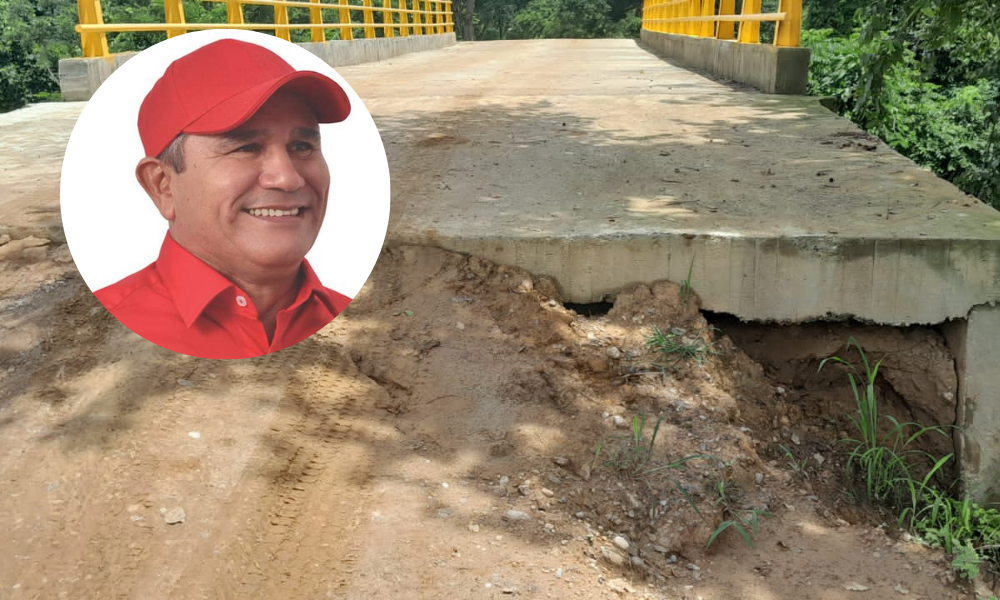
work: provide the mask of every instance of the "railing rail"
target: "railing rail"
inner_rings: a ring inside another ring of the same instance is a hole
[[[80,34],[84,57],[100,57],[109,55],[106,33],[127,31],[142,32],[165,31],[170,38],[194,30],[218,29],[273,30],[277,37],[291,41],[291,30],[310,30],[312,42],[325,42],[325,30],[338,30],[342,40],[354,39],[354,28],[360,28],[367,39],[379,37],[375,32],[382,31],[381,37],[420,35],[454,32],[450,0],[363,0],[361,5],[349,4],[348,0],[338,0],[334,3],[320,0],[205,0],[227,4],[227,23],[187,23],[184,16],[182,0],[164,0],[165,23],[122,23],[108,24],[104,22],[100,0],[78,0],[80,22],[75,29]],[[274,6],[274,23],[245,23],[242,5]],[[290,23],[289,8],[309,10],[310,23]],[[336,11],[337,22],[323,22],[323,11]],[[361,22],[355,21],[353,13],[361,12]],[[375,23],[375,14],[380,14],[382,22]],[[380,6],[372,5],[378,1]]]
[[[779,0],[778,12],[761,13],[761,0],[743,0],[741,12],[736,14],[736,0],[654,0],[644,0],[642,28],[653,32],[670,33],[737,41],[741,43],[760,43],[760,22],[776,22],[774,45],[784,47],[798,47],[800,43],[802,12],[802,0]]]

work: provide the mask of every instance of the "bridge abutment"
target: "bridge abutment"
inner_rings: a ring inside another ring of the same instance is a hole
[[[974,307],[966,319],[946,323],[942,328],[955,357],[958,380],[957,429],[955,437],[961,475],[965,489],[976,500],[1000,503],[1000,306],[992,303]]]

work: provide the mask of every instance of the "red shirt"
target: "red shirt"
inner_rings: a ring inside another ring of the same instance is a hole
[[[275,331],[270,344],[253,302],[243,290],[175,242],[168,232],[157,260],[142,270],[96,292],[97,299],[124,325],[147,340],[179,353],[206,358],[248,358],[280,350],[305,339],[333,320],[348,304],[351,299],[323,286],[306,260],[302,263],[300,288],[294,302],[277,313]]]

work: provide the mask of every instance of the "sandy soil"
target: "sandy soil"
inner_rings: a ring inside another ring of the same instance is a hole
[[[810,408],[801,382],[752,360],[721,332],[712,331],[693,302],[681,302],[676,284],[662,283],[622,293],[608,314],[580,314],[563,306],[553,283],[508,267],[431,248],[401,247],[385,251],[368,284],[346,313],[318,335],[286,351],[251,361],[211,361],[185,357],[157,348],[128,331],[104,311],[76,275],[64,244],[14,240],[0,247],[0,336],[1,520],[7,530],[0,555],[0,598],[279,599],[597,598],[722,599],[974,598],[953,580],[946,557],[880,527],[878,514],[856,507],[844,493],[840,458],[832,449],[847,419]],[[719,353],[658,370],[643,344],[652,324],[712,343]],[[645,474],[628,453],[628,425],[647,414],[644,443],[663,417],[646,468],[660,467],[693,454],[714,456]],[[723,509],[766,511],[752,549],[731,529],[705,548],[714,528],[735,513]],[[795,473],[775,449],[780,442],[808,460],[803,477]],[[717,503],[720,480],[730,500]]]

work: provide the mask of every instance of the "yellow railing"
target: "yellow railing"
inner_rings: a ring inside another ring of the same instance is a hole
[[[451,0],[361,0],[361,5],[349,4],[348,0],[325,1],[319,0],[205,0],[212,2],[221,2],[227,5],[228,23],[186,23],[182,0],[164,0],[165,23],[119,24],[104,24],[100,0],[78,0],[80,23],[75,30],[80,33],[84,57],[109,56],[106,33],[129,31],[166,31],[168,38],[194,30],[217,29],[274,30],[276,36],[290,41],[290,30],[309,29],[314,42],[325,41],[325,29],[339,30],[341,40],[354,39],[354,28],[363,29],[364,38],[389,37],[453,32]],[[274,23],[244,23],[242,5],[274,6]],[[289,8],[309,10],[310,23],[289,23]],[[335,11],[337,21],[329,24],[323,20],[323,11]],[[362,12],[360,23],[354,20],[354,12]],[[380,14],[382,22],[375,23],[375,13]],[[381,30],[382,36],[376,36],[376,30]],[[372,1],[382,4],[376,7]]]
[[[642,28],[654,32],[681,34],[750,43],[759,43],[761,21],[776,22],[774,45],[785,47],[798,47],[800,42],[802,10],[802,0],[779,0],[778,13],[761,13],[761,0],[743,0],[741,13],[736,15],[735,0],[710,0],[644,0]]]

